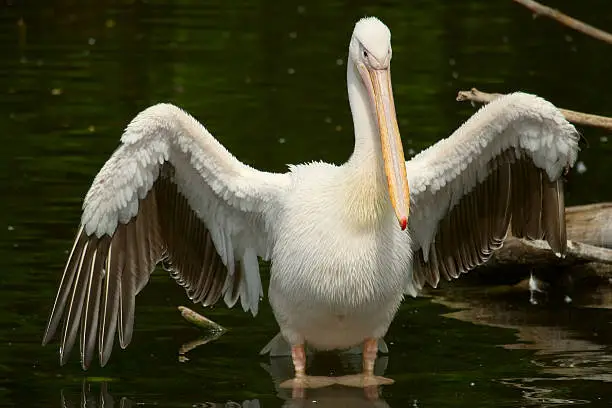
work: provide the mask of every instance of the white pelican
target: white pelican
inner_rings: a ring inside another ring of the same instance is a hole
[[[108,362],[116,332],[124,349],[132,338],[136,295],[144,288],[156,264],[164,259],[171,264],[173,277],[185,288],[190,299],[208,306],[222,298],[230,308],[239,300],[244,310],[256,314],[263,293],[257,257],[271,261],[269,298],[282,334],[265,349],[275,353],[284,339],[290,345],[296,376],[284,386],[317,386],[323,383],[305,374],[305,345],[319,350],[342,349],[363,344],[363,373],[340,382],[364,387],[391,381],[372,374],[378,343],[383,338],[405,294],[416,295],[426,282],[436,287],[440,278],[451,279],[483,263],[503,242],[510,224],[514,235],[545,239],[559,256],[566,250],[562,172],[574,164],[579,146],[576,130],[551,103],[532,95],[517,93],[502,97],[479,110],[452,135],[405,162],[395,112],[390,75],[391,50],[389,29],[376,18],[363,18],[354,26],[347,63],[348,94],[354,123],[355,151],[342,166],[318,162],[292,166],[283,174],[258,171],[238,161],[198,121],[174,105],[159,104],[142,111],[126,128],[119,147],[100,170],[85,198],[80,226],[66,265],[42,343],[47,343],[61,325],[60,362],[65,364],[78,334],[82,366],[87,369],[97,346],[101,366]]]

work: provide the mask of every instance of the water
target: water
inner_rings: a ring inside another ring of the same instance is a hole
[[[308,393],[306,400],[296,401],[276,388],[277,378],[290,375],[290,361],[269,361],[257,352],[278,331],[267,303],[256,319],[240,311],[220,307],[202,312],[230,330],[222,338],[188,352],[188,362],[179,362],[178,347],[202,336],[180,318],[176,306],[187,303],[184,292],[159,270],[137,300],[135,339],[127,350],[116,349],[108,366],[81,371],[76,354],[65,367],[58,367],[57,343],[44,348],[40,344],[45,322],[79,217],[81,200],[96,172],[116,146],[123,127],[140,109],[163,100],[183,106],[206,124],[213,134],[244,162],[266,170],[283,171],[285,164],[319,159],[341,163],[350,153],[353,139],[345,86],[345,53],[354,22],[366,13],[380,16],[392,29],[394,93],[405,150],[409,156],[449,133],[473,112],[472,106],[453,101],[457,91],[474,87],[489,91],[523,90],[540,94],[562,107],[611,115],[612,103],[610,99],[612,55],[610,47],[543,19],[532,19],[530,13],[510,1],[406,2],[390,0],[377,7],[358,2],[265,2],[155,1],[73,2],[65,0],[26,2],[3,0],[0,10],[0,123],[2,146],[0,150],[0,273],[0,406],[80,406],[82,398],[90,406],[138,404],[179,407],[208,406],[285,406],[564,406],[584,404],[604,407],[612,403],[610,303],[605,287],[584,292],[571,304],[553,301],[530,305],[528,293],[481,283],[474,275],[430,292],[428,297],[405,301],[387,337],[392,352],[376,364],[398,382],[382,390],[379,401],[369,401],[362,390],[332,388]],[[612,143],[604,131],[583,128],[583,134],[589,143],[580,156],[587,172],[568,174],[567,199],[569,204],[612,200],[610,184]],[[612,6],[605,0],[582,2],[552,1],[548,3],[602,28],[612,28]],[[314,373],[350,372],[356,361],[319,356],[311,364]]]

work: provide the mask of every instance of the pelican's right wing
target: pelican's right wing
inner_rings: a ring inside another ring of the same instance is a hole
[[[173,277],[185,288],[191,300],[210,306],[222,297],[231,308],[240,297],[243,308],[257,314],[259,300],[263,293],[259,273],[258,256],[267,259],[270,255],[273,238],[269,222],[273,220],[284,194],[291,185],[290,175],[261,172],[241,163],[233,156],[194,118],[171,104],[158,104],[143,111],[129,124],[121,139],[122,143],[97,175],[84,201],[81,224],[67,262],[43,341],[47,343],[61,326],[60,362],[65,364],[80,328],[81,360],[84,368],[90,365],[97,344],[101,365],[105,364],[110,356],[117,327],[121,346],[125,348],[131,340],[133,329],[135,297],[145,286],[156,264],[163,260],[170,265]]]

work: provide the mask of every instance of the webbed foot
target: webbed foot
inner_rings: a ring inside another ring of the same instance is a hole
[[[336,384],[351,387],[364,388],[383,385],[389,385],[394,383],[394,380],[384,377],[380,376],[376,376],[372,374],[361,373],[361,374],[341,376],[336,379]]]
[[[306,375],[302,376],[298,376],[283,382],[280,385],[281,388],[302,388],[306,389],[319,388],[330,386],[336,383],[336,379],[332,377],[318,376],[309,376]]]

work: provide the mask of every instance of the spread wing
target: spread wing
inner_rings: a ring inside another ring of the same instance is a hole
[[[140,113],[128,126],[121,139],[122,143],[96,176],[84,201],[81,223],[66,265],[42,344],[47,344],[59,327],[61,340],[60,362],[65,363],[79,334],[82,368],[89,367],[97,346],[101,365],[105,365],[110,356],[117,330],[121,347],[126,348],[132,337],[136,294],[143,289],[157,263],[163,260],[179,284],[184,286],[190,299],[208,306],[223,298],[230,308],[240,299],[243,308],[256,314],[262,291],[257,257],[269,258],[273,237],[267,222],[273,217],[281,196],[290,183],[289,175],[260,172],[241,163],[213,138],[207,130],[191,116],[173,105],[162,104],[151,107]]]
[[[551,103],[535,96],[522,93],[516,93],[499,98],[483,107],[449,137],[428,148],[406,163],[410,189],[411,205],[409,224],[414,252],[412,281],[407,284],[406,292],[415,294],[426,282],[435,287],[441,277],[448,279],[455,278],[488,260],[495,249],[501,247],[510,225],[515,236],[536,239],[546,239],[555,253],[563,255],[566,249],[566,238],[562,173],[574,164],[578,150],[578,132]]]

